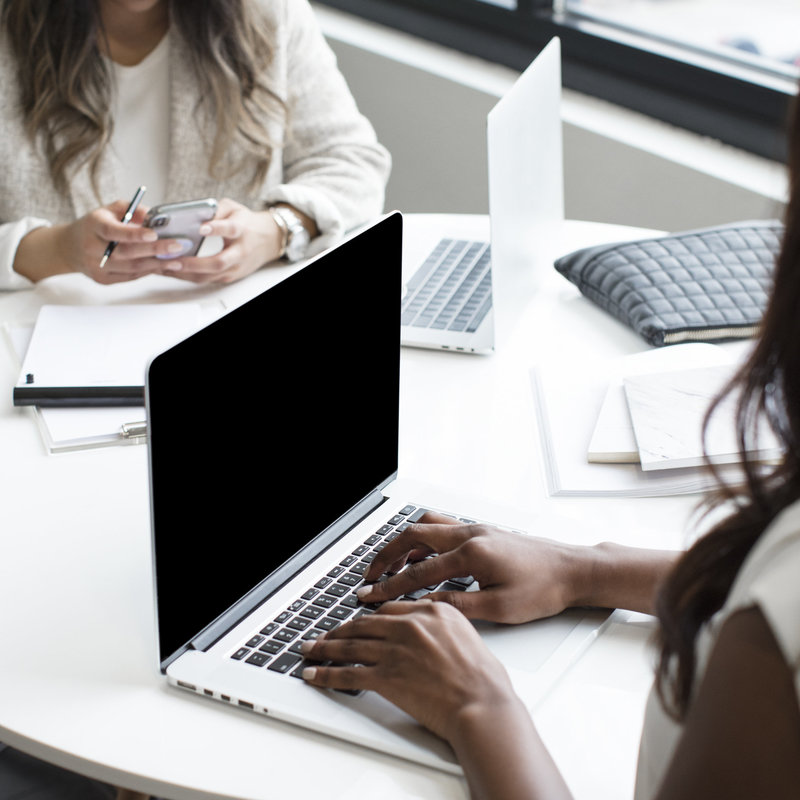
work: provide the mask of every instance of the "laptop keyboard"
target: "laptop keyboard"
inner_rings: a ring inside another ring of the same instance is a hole
[[[414,275],[408,285],[402,306],[401,324],[406,326],[444,330],[475,332],[492,305],[492,293],[490,259],[490,247],[488,243],[454,239],[442,239]]]
[[[334,629],[346,620],[375,612],[378,604],[362,604],[355,593],[363,583],[363,575],[380,550],[391,541],[409,524],[418,520],[428,509],[407,505],[385,523],[304,592],[282,612],[264,624],[232,654],[231,658],[245,664],[300,678],[304,668],[310,664],[301,654],[300,647],[304,641],[317,638],[320,634]],[[440,585],[443,590],[465,590],[475,581],[471,576],[446,581]],[[404,596],[403,600],[417,600],[440,587],[437,584]]]

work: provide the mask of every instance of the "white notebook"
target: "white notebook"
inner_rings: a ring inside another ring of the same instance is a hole
[[[88,393],[101,387],[141,387],[142,397],[137,404],[143,406],[143,392],[145,371],[150,358],[178,342],[202,326],[203,318],[199,304],[189,303],[165,304],[71,306],[67,305],[45,305],[40,309],[29,345],[25,354],[14,394],[16,405],[30,404],[19,400],[21,396],[35,393],[35,405],[43,404],[39,394],[85,388]]]
[[[48,324],[62,320],[69,322],[77,315],[93,326],[112,317],[116,337],[125,326],[130,333],[124,349],[127,357],[132,356],[133,363],[125,367],[130,370],[143,371],[153,347],[159,347],[159,340],[173,342],[213,319],[225,310],[222,304],[215,301],[208,304],[178,303],[153,305],[55,306],[56,314],[48,313]],[[37,405],[31,408],[47,452],[56,453],[115,445],[142,444],[147,442],[144,407],[42,407]],[[22,367],[23,360],[30,366],[32,359],[27,358],[35,325],[7,324],[3,326],[9,345],[19,364],[22,376],[29,367]],[[141,331],[144,319],[153,323],[167,319],[168,323],[159,330]],[[108,350],[108,339],[104,338],[102,345]],[[122,351],[118,349],[117,356],[122,357]]]

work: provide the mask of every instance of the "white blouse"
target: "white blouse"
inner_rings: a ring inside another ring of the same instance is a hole
[[[800,587],[800,501],[783,511],[771,524],[746,559],[725,604],[698,636],[695,684],[699,684],[719,632],[726,619],[736,611],[755,606],[759,608],[771,629],[787,663],[793,669],[796,694],[800,702]],[[683,727],[666,714],[656,693],[653,689],[647,703],[637,772],[635,800],[650,800],[656,793],[670,763]]]
[[[113,74],[115,87],[111,111],[114,124],[110,145],[120,160],[120,184],[125,193],[121,199],[130,200],[140,185],[147,187],[143,203],[150,206],[171,200],[178,201],[196,198],[165,198],[168,158],[170,107],[169,74],[169,37],[165,36],[157,46],[139,63],[133,66],[122,66],[110,60],[106,61]]]

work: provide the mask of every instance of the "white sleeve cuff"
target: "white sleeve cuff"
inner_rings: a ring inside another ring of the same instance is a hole
[[[13,271],[13,264],[20,241],[31,231],[41,227],[49,227],[51,223],[44,219],[32,217],[24,217],[24,218],[0,225],[0,290],[14,290],[32,288],[35,283]]]
[[[297,186],[290,184],[282,184],[271,189],[267,192],[264,201],[267,206],[279,203],[284,203],[292,206],[314,220],[320,234],[311,241],[307,255],[312,256],[331,246],[341,239],[345,232],[342,216],[328,197],[323,193],[306,186]]]

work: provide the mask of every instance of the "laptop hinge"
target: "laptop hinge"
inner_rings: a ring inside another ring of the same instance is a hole
[[[184,649],[206,650],[210,647],[243,619],[248,614],[264,602],[315,558],[324,552],[362,520],[387,500],[381,491],[396,477],[396,472],[378,487],[355,505],[345,514],[311,541],[291,558],[267,577],[239,601],[197,635]]]

